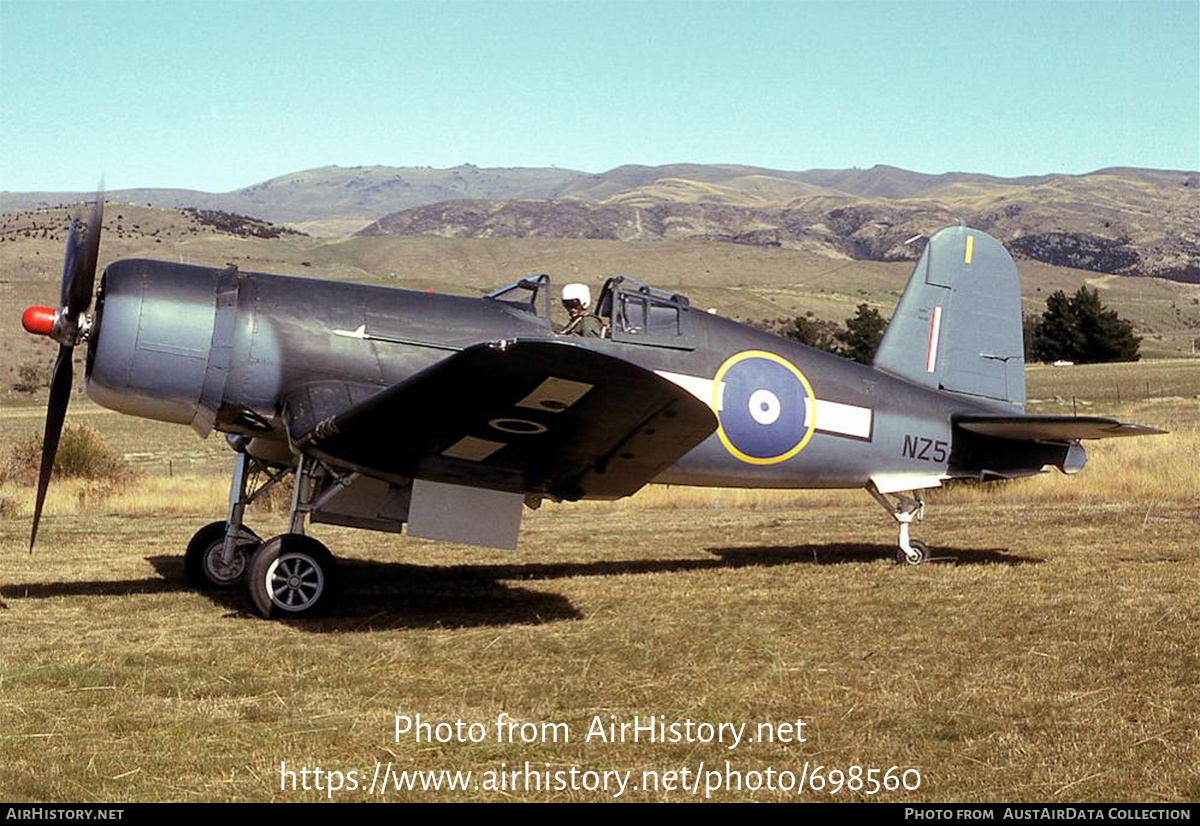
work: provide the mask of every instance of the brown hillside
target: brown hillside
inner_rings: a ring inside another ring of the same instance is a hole
[[[563,238],[641,240],[695,239],[810,251],[832,257],[887,261],[913,258],[921,249],[920,237],[960,221],[997,235],[1018,257],[1112,274],[1157,276],[1200,283],[1200,173],[1115,167],[1083,175],[1048,175],[1011,178],[956,172],[934,175],[880,165],[866,169],[789,171],[739,165],[678,164],[655,167],[628,165],[597,174],[554,168],[480,168],[468,164],[445,169],[425,167],[324,167],[281,176],[230,193],[218,194],[178,190],[123,190],[109,193],[109,201],[194,209],[253,217],[318,235],[337,236],[360,230],[366,235],[434,236],[470,238]],[[0,193],[0,212],[81,201],[86,194]]]
[[[883,261],[913,259],[923,247],[918,238],[949,224],[965,223],[996,235],[1018,257],[1109,274],[1149,275],[1200,283],[1200,230],[1196,222],[1200,196],[1195,174],[1115,169],[1090,175],[1039,178],[1023,184],[977,176],[939,176],[924,197],[860,197],[792,179],[760,174],[740,174],[717,182],[669,175],[650,180],[646,168],[622,169],[621,183],[638,185],[614,192],[599,203],[571,198],[434,204],[389,214],[359,232],[364,236],[523,237],[602,238],[651,241],[688,238],[812,251],[830,256]],[[895,189],[901,179],[883,171],[871,185]],[[610,191],[599,183],[588,191],[594,196]],[[672,174],[688,171],[672,166]]]

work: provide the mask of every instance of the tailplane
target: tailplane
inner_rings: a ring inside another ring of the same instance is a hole
[[[964,395],[1003,402],[1021,410],[1025,402],[1023,342],[1019,276],[1011,256],[997,240],[979,230],[953,226],[932,235],[911,276],[875,357],[873,366],[912,382]]]

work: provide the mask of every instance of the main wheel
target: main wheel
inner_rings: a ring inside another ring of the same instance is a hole
[[[329,606],[336,591],[337,579],[336,560],[324,545],[312,538],[298,534],[284,534],[263,542],[251,558],[247,578],[247,584],[252,601],[260,614],[267,618],[312,616]]]
[[[250,556],[261,542],[257,534],[247,528],[243,528],[243,535],[237,543],[233,557],[228,564],[222,562],[222,552],[227,523],[220,521],[208,524],[199,530],[190,541],[185,552],[185,574],[189,584],[198,589],[225,589],[234,587],[242,581]]]
[[[924,563],[929,557],[928,547],[923,543],[917,540],[910,540],[910,547],[918,553],[917,558],[910,558],[902,548],[897,548],[895,559],[897,565],[918,565]]]

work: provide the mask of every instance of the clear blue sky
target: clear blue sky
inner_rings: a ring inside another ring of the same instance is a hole
[[[1112,165],[1197,169],[1200,163],[1200,5],[1196,2],[660,2],[185,2],[40,2],[0,0],[0,190],[88,190],[103,173],[108,189],[143,186],[227,191],[287,172],[328,164],[552,166],[601,171],[624,163],[727,162],[791,169],[889,164],[927,172],[959,170],[1008,175],[1086,171]]]

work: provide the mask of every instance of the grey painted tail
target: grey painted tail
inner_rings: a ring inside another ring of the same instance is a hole
[[[968,396],[1005,402],[1022,409],[1025,401],[1023,342],[1019,276],[1012,258],[998,241],[981,231],[965,227],[946,228],[932,236],[912,274],[874,359],[875,367],[915,383]]]

